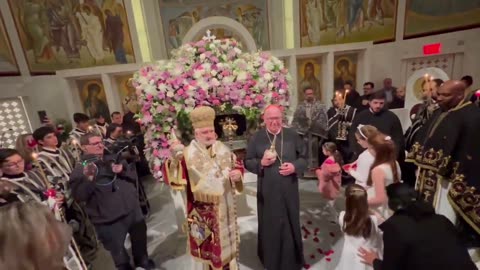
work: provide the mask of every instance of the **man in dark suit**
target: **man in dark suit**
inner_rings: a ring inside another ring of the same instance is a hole
[[[364,263],[373,266],[375,270],[387,269],[392,270],[417,270],[424,269],[447,270],[455,269],[470,270],[477,269],[470,257],[467,250],[458,239],[454,226],[445,216],[436,214],[432,206],[426,202],[416,200],[417,194],[413,189],[402,183],[395,183],[387,186],[387,192],[389,208],[396,213],[379,226],[383,233],[384,251],[383,260],[378,259],[378,254],[361,247],[358,254]]]

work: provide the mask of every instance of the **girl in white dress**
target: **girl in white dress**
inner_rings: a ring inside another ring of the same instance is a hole
[[[399,165],[396,160],[396,151],[395,146],[390,136],[386,136],[379,132],[378,135],[370,139],[369,144],[373,147],[375,159],[373,165],[367,180],[367,186],[369,187],[367,191],[368,195],[368,203],[372,211],[382,219],[381,222],[387,219],[391,214],[388,208],[388,199],[386,193],[386,186],[391,184],[400,182],[401,176],[401,171]]]
[[[346,170],[351,176],[355,178],[355,183],[367,188],[367,181],[372,165],[374,161],[374,151],[372,147],[368,142],[368,138],[372,136],[372,138],[378,134],[378,130],[374,126],[368,125],[362,125],[360,124],[357,128],[355,135],[357,142],[361,147],[365,149],[358,157],[358,159]]]
[[[366,265],[361,262],[361,258],[357,255],[360,247],[368,247],[369,250],[373,250],[378,254],[383,254],[381,233],[378,227],[378,220],[376,216],[369,213],[369,208],[367,200],[367,192],[362,186],[355,184],[348,186],[345,192],[346,202],[346,211],[341,211],[339,218],[339,223],[341,228],[345,235],[343,249],[336,270],[367,270],[374,269],[370,266]]]
[[[390,215],[388,208],[388,199],[386,195],[385,187],[394,182],[400,182],[401,176],[400,168],[396,160],[396,149],[391,137],[379,132],[375,127],[368,125],[359,125],[355,134],[358,142],[362,147],[367,148],[359,157],[357,164],[357,171],[351,175],[357,175],[356,179],[356,183],[365,187],[368,195],[368,203],[372,212],[380,219],[380,223],[387,219]],[[370,163],[369,170],[364,169]],[[374,157],[372,162],[370,155]]]

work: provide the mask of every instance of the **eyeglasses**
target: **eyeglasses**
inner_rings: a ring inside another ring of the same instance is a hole
[[[5,164],[5,167],[10,168],[18,167],[22,167],[24,163],[24,162],[23,158],[22,160],[20,160],[16,162],[10,162]]]
[[[280,117],[272,117],[270,118],[265,118],[266,121],[279,121],[283,119]]]
[[[93,146],[103,146],[104,145],[103,141],[99,141],[97,142],[88,144],[88,145]]]

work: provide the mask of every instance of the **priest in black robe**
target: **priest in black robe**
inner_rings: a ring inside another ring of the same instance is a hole
[[[347,105],[341,95],[337,94],[332,100],[332,107],[327,111],[328,121],[328,139],[336,144],[345,162],[351,162],[351,151],[349,145],[349,134],[352,122],[355,117],[357,110],[353,107]]]
[[[245,164],[246,169],[258,176],[257,187],[258,235],[258,255],[266,270],[301,270],[304,262],[302,242],[300,229],[298,176],[302,174],[307,167],[305,143],[294,130],[282,127],[282,108],[276,105],[271,105],[266,108],[263,118],[267,127],[259,130],[250,138],[247,150]]]
[[[306,87],[304,90],[304,102],[299,104],[296,109],[293,117],[292,126],[303,139],[307,147],[307,158],[308,168],[304,174],[304,178],[316,178],[315,169],[318,168],[325,158],[321,152],[321,147],[324,140],[327,139],[327,133],[328,123],[327,110],[325,105],[315,98],[314,91],[311,87]]]
[[[405,162],[405,141],[400,120],[394,113],[385,108],[385,101],[386,99],[385,92],[381,91],[373,92],[369,97],[369,109],[361,112],[357,114],[352,123],[351,130],[353,131],[357,129],[359,124],[366,125],[371,125],[377,128],[381,132],[391,137],[395,144],[397,151],[397,159],[403,171],[403,169]],[[351,149],[354,153],[354,157],[356,157],[364,150],[357,142],[355,136],[355,132],[350,132],[349,136]],[[413,183],[416,179],[402,179],[409,184]]]
[[[424,136],[415,143],[407,156],[407,161],[415,163],[419,169],[416,187],[420,194],[422,199],[432,204],[435,208],[437,213],[444,215],[457,225],[462,240],[468,248],[480,248],[480,150],[480,109],[464,98],[465,86],[461,81],[446,81],[439,89],[437,95],[437,102],[440,107],[425,126]]]

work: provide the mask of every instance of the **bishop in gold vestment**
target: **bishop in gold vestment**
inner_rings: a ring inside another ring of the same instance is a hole
[[[187,219],[188,251],[198,263],[194,265],[194,269],[238,269],[239,233],[237,226],[236,215],[235,193],[242,190],[242,178],[243,170],[241,164],[237,163],[234,155],[226,145],[216,139],[214,128],[215,111],[209,107],[198,107],[191,112],[190,116],[195,132],[195,138],[186,148],[178,142],[171,142],[172,157],[164,164],[164,181],[173,188],[185,190],[187,197]]]

